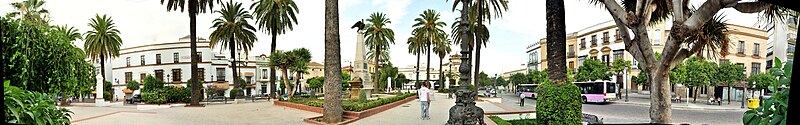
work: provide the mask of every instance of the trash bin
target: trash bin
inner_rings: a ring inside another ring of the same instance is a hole
[[[748,108],[753,109],[758,108],[759,106],[759,102],[760,100],[755,98],[751,98],[749,99],[748,100]]]

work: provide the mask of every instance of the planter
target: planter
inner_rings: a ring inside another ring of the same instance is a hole
[[[372,108],[362,111],[358,112],[348,111],[344,111],[344,117],[348,117],[353,118],[353,121],[346,122],[349,123],[358,120],[362,118],[368,117],[387,110],[398,106],[414,100],[416,99],[416,96],[411,96],[401,100],[397,101],[387,104]],[[297,109],[302,110],[318,113],[322,114],[322,113],[324,109],[320,107],[317,107],[300,104],[292,103],[290,102],[274,101],[275,106],[276,105],[283,106]],[[315,122],[317,121],[313,121],[314,117],[310,118],[306,118],[311,121]],[[336,123],[339,124],[346,124],[344,120],[342,123]],[[308,123],[316,124],[317,123],[307,122]],[[316,117],[320,117],[322,116],[318,116]]]

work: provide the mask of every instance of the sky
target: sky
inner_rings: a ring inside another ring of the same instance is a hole
[[[111,16],[121,32],[123,43],[122,48],[144,45],[171,42],[176,42],[179,38],[189,34],[189,19],[186,12],[174,11],[167,11],[166,6],[161,4],[161,0],[47,0],[43,8],[49,10],[52,24],[73,26],[82,33],[92,29],[86,24],[97,14],[106,14]],[[342,64],[347,65],[355,58],[356,30],[349,27],[357,21],[369,18],[370,14],[378,12],[386,14],[392,23],[387,26],[395,31],[395,40],[389,51],[392,64],[398,67],[406,67],[416,65],[416,56],[408,53],[406,40],[411,34],[412,26],[419,14],[428,9],[433,9],[441,14],[440,20],[448,24],[443,30],[450,32],[450,25],[459,14],[451,11],[452,3],[457,0],[339,0],[341,50]],[[490,75],[523,68],[527,59],[525,47],[534,42],[546,36],[545,0],[509,0],[508,10],[502,13],[502,17],[493,19],[488,25],[491,35],[487,47],[482,49],[481,58],[481,70]],[[277,37],[277,50],[289,50],[303,47],[309,49],[312,54],[312,61],[323,62],[324,58],[324,0],[294,0],[299,9],[296,25],[293,30]],[[573,32],[612,19],[604,7],[590,4],[587,0],[566,0],[565,5],[566,19],[566,32]],[[720,12],[727,15],[728,23],[752,27],[756,26],[756,14],[743,14],[731,9],[724,9]],[[199,37],[207,38],[212,31],[211,26],[211,21],[221,15],[216,13],[204,13],[197,16],[197,32]],[[250,53],[254,55],[268,54],[271,41],[271,36],[260,30],[257,34],[258,40]],[[0,13],[4,14],[15,11],[9,4],[23,0],[1,0],[0,5]],[[430,61],[434,69],[439,61],[438,56],[432,54]],[[249,0],[236,0],[249,8],[253,2]],[[457,45],[452,45],[452,54],[457,53],[461,48]],[[694,0],[692,4],[698,6],[704,1]],[[76,41],[75,45],[82,47],[84,41]],[[215,5],[213,9],[218,10],[222,5]],[[425,54],[421,62],[425,63]],[[446,57],[444,63],[448,63]]]

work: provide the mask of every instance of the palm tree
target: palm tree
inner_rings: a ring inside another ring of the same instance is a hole
[[[376,55],[374,58],[380,57],[383,49],[389,50],[389,44],[394,44],[394,33],[392,29],[384,27],[392,22],[387,18],[385,14],[378,12],[374,12],[376,13],[371,14],[369,19],[366,20],[371,23],[367,26],[365,43],[370,49],[374,49],[376,51]],[[378,59],[374,59],[375,63],[374,79],[377,80],[377,75],[379,67],[380,68],[379,64]]]
[[[444,57],[446,57],[451,50],[452,52],[450,45],[451,42],[448,38],[448,40],[444,42],[437,42],[433,48],[434,52],[439,56],[440,60],[439,66],[440,72],[440,76],[444,76],[443,73],[444,73],[442,69],[442,64]],[[445,77],[440,77],[439,82],[441,83],[445,82],[443,81]],[[443,85],[442,87],[444,87]]]
[[[380,52],[379,56],[380,54],[379,61],[382,65],[383,64],[390,60],[390,54],[389,56],[390,50],[385,50]],[[374,61],[372,62],[376,61],[374,60],[376,55],[376,51],[372,49],[366,53],[367,62],[368,61]]]
[[[495,18],[502,17],[502,12],[508,10],[508,0],[474,0],[471,4],[471,13],[477,13],[475,18],[477,18],[476,22],[477,27],[473,27],[474,30],[470,30],[478,34],[482,34],[485,32],[489,33],[485,26],[483,20],[486,19],[490,24],[492,17],[492,13],[495,13]],[[474,35],[475,39],[475,42],[479,43],[478,46],[474,46],[476,50],[475,55],[475,72],[480,72],[480,61],[481,45],[485,45],[488,40],[488,35],[486,36],[487,38],[482,38],[485,36],[479,35]],[[474,73],[474,81],[479,81],[478,73]],[[455,8],[460,2],[454,2],[452,10],[455,10]],[[494,12],[490,11],[490,7],[492,11]],[[478,86],[475,87],[478,88]]]
[[[101,16],[96,14],[95,18],[91,19],[89,25],[94,30],[88,31],[84,34],[85,38],[84,48],[87,54],[92,61],[99,59],[101,67],[101,74],[105,75],[105,59],[108,58],[118,57],[122,40],[119,36],[120,32],[115,25],[111,17],[105,15]],[[104,76],[102,81],[106,81]]]
[[[342,121],[343,110],[341,98],[342,84],[341,58],[340,51],[339,22],[338,0],[325,0],[325,61],[324,65],[325,69],[324,95],[324,101],[323,108],[324,106],[322,121],[328,123],[337,123]]]
[[[475,28],[480,26],[478,26],[476,21],[477,19],[477,14],[473,13],[467,13],[467,17],[468,17],[467,23],[469,24],[467,28],[469,29],[466,35],[468,35],[466,40],[463,40],[468,42],[469,47],[468,49],[469,53],[473,53],[473,49],[472,49],[475,45],[475,41],[476,41],[474,36],[482,36],[480,37],[482,41],[488,41],[490,34],[487,30],[489,30],[483,25],[479,27],[483,27],[484,28]],[[464,30],[468,30],[466,29],[462,29],[462,27],[458,25],[461,23],[461,17],[457,17],[451,26],[452,30],[451,31],[451,37],[453,37],[454,41],[456,44],[460,44],[462,41],[462,35],[461,31]],[[482,45],[486,46],[486,42],[482,42],[484,43]],[[478,30],[483,30],[481,31],[476,31]],[[461,55],[464,56],[468,56],[466,55]]]
[[[43,23],[47,21],[46,18],[46,14],[50,14],[48,10],[42,8],[42,7],[45,3],[45,1],[41,0],[26,0],[21,2],[11,3],[12,7],[18,11],[16,12],[12,12],[8,14],[13,17],[21,16],[20,18],[28,20],[33,20],[34,22]]]
[[[416,34],[412,34],[412,37],[409,37],[407,41],[409,54],[410,53],[417,56],[417,61],[415,73],[416,74],[416,78],[415,80],[419,81],[419,74],[420,62],[420,58],[421,54],[425,54],[426,46],[425,47],[424,42],[417,37]]]
[[[288,56],[292,62],[291,67],[290,65],[289,70],[294,71],[296,76],[295,77],[295,87],[292,88],[290,93],[289,94],[289,98],[293,97],[294,93],[296,92],[299,87],[301,74],[308,73],[307,71],[308,67],[308,63],[310,62],[312,57],[310,52],[308,49],[304,48],[298,48],[287,53]]]
[[[221,14],[221,16],[213,21],[213,24],[211,28],[216,28],[210,35],[210,47],[215,48],[217,44],[221,44],[221,46],[229,48],[232,61],[231,63],[233,71],[233,78],[239,79],[237,68],[235,54],[236,46],[240,46],[245,53],[248,53],[257,39],[254,32],[257,30],[246,21],[252,18],[248,11],[241,7],[241,3],[229,1],[228,3],[223,4],[222,9],[213,12]],[[234,82],[234,86],[244,89],[244,85],[239,85],[239,82]]]
[[[78,31],[78,30],[73,27],[70,27],[66,25],[62,25],[64,26],[56,26],[54,27],[56,31],[56,32],[60,33],[66,37],[69,41],[75,41],[73,40],[83,39]]]
[[[271,35],[271,39],[272,41],[270,49],[270,53],[274,53],[276,49],[277,36],[280,34],[284,34],[288,30],[293,30],[293,25],[297,24],[296,13],[299,13],[299,9],[293,0],[258,0],[251,5],[250,9],[252,9],[255,16],[256,22],[259,28],[264,31],[268,31]],[[275,89],[275,67],[270,67],[270,89],[274,95]]]
[[[447,25],[446,23],[439,21],[439,13],[431,9],[429,9],[420,14],[420,17],[416,18],[415,20],[417,23],[411,26],[415,28],[413,32],[420,37],[423,42],[428,54],[427,55],[428,61],[426,69],[426,81],[430,81],[430,61],[431,49],[433,44],[437,44],[440,42],[445,42],[447,35],[442,28]]]
[[[190,45],[191,65],[190,71],[191,73],[191,77],[189,81],[197,81],[197,65],[198,61],[197,48],[196,20],[196,16],[200,13],[205,13],[207,8],[212,11],[213,5],[217,0],[161,0],[161,4],[164,4],[166,1],[167,11],[177,11],[179,8],[182,13],[184,11],[184,7],[188,9],[188,14],[190,21]],[[203,106],[199,104],[199,99],[201,96],[200,89],[201,83],[195,82],[191,87],[191,99],[190,106]],[[188,6],[184,4],[188,1]],[[235,81],[234,79],[230,81]]]

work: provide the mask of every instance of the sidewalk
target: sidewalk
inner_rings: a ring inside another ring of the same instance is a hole
[[[681,101],[687,101],[685,102],[675,103],[673,100],[672,105],[673,108],[691,109],[708,110],[739,110],[744,111],[749,109],[745,108],[741,108],[741,102],[731,100],[730,105],[727,100],[728,99],[723,99],[722,105],[712,105],[708,104],[708,98],[700,99],[699,97],[695,103],[691,103],[694,98],[689,98]],[[615,101],[617,103],[643,105],[650,106],[650,95],[635,93],[628,93],[628,102],[625,102],[625,95],[623,92],[622,99]]]
[[[448,99],[446,93],[436,93],[433,101],[431,101],[430,108],[430,120],[421,120],[421,111],[420,102],[416,100],[403,104],[399,106],[371,116],[356,121],[350,124],[357,125],[373,125],[377,124],[386,125],[406,125],[410,124],[425,125],[438,125],[445,124],[449,117],[449,109],[455,105],[455,97],[452,99]],[[476,102],[476,106],[481,107],[485,112],[504,111],[503,108],[498,107],[486,101],[481,102]]]

